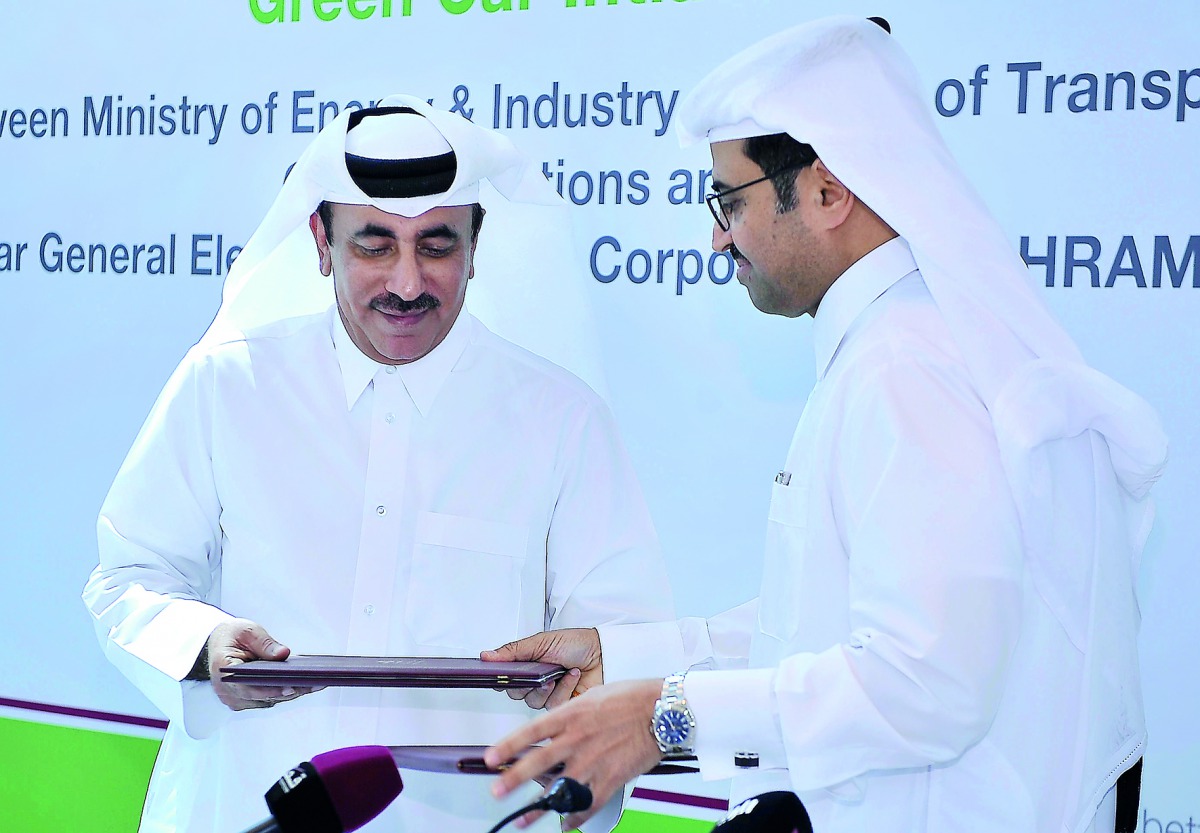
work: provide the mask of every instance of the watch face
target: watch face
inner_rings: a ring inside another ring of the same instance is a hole
[[[693,724],[692,719],[682,711],[673,709],[667,709],[658,716],[655,723],[655,733],[659,740],[665,744],[672,746],[682,745],[689,737]]]

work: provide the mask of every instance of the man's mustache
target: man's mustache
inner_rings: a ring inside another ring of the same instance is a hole
[[[395,314],[405,314],[434,309],[440,305],[440,301],[428,293],[423,293],[413,300],[408,301],[393,293],[388,292],[373,299],[370,303],[371,308],[381,312]]]
[[[736,259],[741,260],[745,260],[745,258],[742,254],[737,248],[735,244],[730,243],[726,250],[730,255]]]

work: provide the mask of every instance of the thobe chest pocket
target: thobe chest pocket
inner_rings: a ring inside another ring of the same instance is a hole
[[[768,519],[762,588],[759,607],[759,626],[763,634],[786,643],[796,632],[802,612],[797,594],[806,552],[808,499],[807,478],[796,474],[788,485],[777,482],[773,485]]]
[[[422,511],[417,517],[416,536],[405,614],[407,626],[416,642],[423,646],[452,650],[471,657],[484,648],[493,648],[516,637],[522,598],[522,572],[525,562],[528,531],[524,526]]]

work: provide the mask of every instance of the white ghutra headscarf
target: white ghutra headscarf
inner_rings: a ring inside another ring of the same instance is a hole
[[[442,111],[411,95],[390,95],[368,110],[345,111],[324,127],[292,167],[272,206],[234,263],[224,284],[221,307],[200,343],[229,338],[272,322],[326,310],[334,301],[333,280],[321,274],[308,219],[322,202],[372,206],[391,213],[411,218],[437,207],[482,203],[489,212],[475,258],[476,276],[468,293],[469,306],[493,331],[575,372],[603,393],[603,373],[567,208],[538,165],[522,154],[506,135],[478,126],[457,113]]]

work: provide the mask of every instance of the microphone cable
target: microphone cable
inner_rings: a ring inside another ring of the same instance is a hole
[[[510,814],[494,826],[488,833],[495,833],[515,819],[528,812],[539,810],[550,810],[563,814],[581,811],[590,808],[593,798],[590,788],[576,780],[566,777],[557,778],[551,785],[548,792],[540,799]]]

